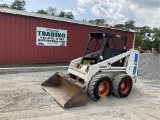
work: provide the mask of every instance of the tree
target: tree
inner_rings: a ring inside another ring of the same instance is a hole
[[[105,19],[96,19],[94,20],[89,20],[88,22],[92,24],[96,24],[95,25],[108,27],[108,25]]]
[[[11,4],[10,8],[13,9],[21,10],[25,10],[25,8],[26,2],[23,0],[16,0]]]
[[[142,47],[142,36],[138,34],[137,34],[135,38],[135,46],[140,47]]]
[[[68,12],[66,13],[63,11],[61,11],[58,16],[61,17],[70,19],[74,19],[74,14],[73,16],[72,12]]]
[[[81,21],[86,22],[87,22],[87,19],[84,19]]]
[[[48,7],[47,12],[47,14],[52,16],[56,16],[57,10],[57,9],[52,7]]]
[[[65,18],[66,17],[66,13],[63,11],[61,11],[58,16],[61,17]]]
[[[106,20],[104,19],[95,19],[95,24],[101,26],[108,26],[108,24],[106,24]]]
[[[95,22],[96,21],[92,20],[87,21],[92,24],[95,24]]]
[[[7,8],[9,8],[9,5],[7,4],[0,4],[0,7]]]
[[[40,9],[42,10],[39,10],[35,13],[43,14],[47,15],[48,14],[47,11]]]
[[[135,26],[135,21],[133,20],[127,20],[129,21],[125,22],[125,26],[126,30],[133,30]]]
[[[117,24],[112,27],[114,28],[124,30],[125,29],[125,25],[123,24]]]
[[[160,53],[160,28],[153,28],[154,37],[155,41],[154,39],[152,46],[153,44],[153,48],[156,48]]]
[[[143,26],[140,31],[140,34],[143,35],[147,33],[151,33],[153,31],[149,28],[151,27],[146,26]]]
[[[152,43],[152,48],[154,48],[158,51],[160,51],[160,41],[158,40],[154,40]]]
[[[68,12],[65,14],[66,18],[70,19],[74,19],[74,14],[73,16],[72,12]]]
[[[155,40],[159,40],[160,42],[160,28],[153,28],[153,31]]]

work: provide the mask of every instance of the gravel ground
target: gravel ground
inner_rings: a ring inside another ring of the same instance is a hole
[[[140,54],[139,70],[138,71],[140,78],[151,80],[160,80],[160,54]]]
[[[144,54],[140,56],[139,71],[139,77],[137,81],[133,86],[131,94],[126,98],[119,98],[112,96],[104,98],[97,102],[95,102],[89,99],[87,105],[82,107],[67,109],[66,110],[61,107],[41,88],[40,84],[49,77],[57,71],[38,72],[30,73],[8,74],[0,75],[0,119],[4,120],[15,119],[34,120],[38,119],[43,120],[69,120],[67,119],[74,120],[100,120],[104,119],[119,120],[160,120],[160,93],[159,95],[160,87],[160,78],[159,74],[160,68],[160,55]],[[59,70],[65,74],[66,70]]]

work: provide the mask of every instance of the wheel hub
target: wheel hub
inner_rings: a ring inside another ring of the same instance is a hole
[[[98,88],[98,94],[100,97],[104,97],[108,94],[110,87],[109,83],[105,81],[104,81],[101,83],[100,84]]]
[[[124,81],[121,85],[121,88],[124,89],[125,89],[126,85],[126,83]]]
[[[124,80],[121,84],[120,88],[122,93],[125,94],[129,91],[130,85],[130,84],[129,80]]]

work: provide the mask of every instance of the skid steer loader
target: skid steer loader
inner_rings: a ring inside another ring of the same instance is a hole
[[[126,97],[131,93],[132,87],[133,82],[136,82],[139,56],[139,52],[133,49],[128,50],[126,49],[127,37],[125,36],[121,36],[116,34],[106,33],[101,32],[99,33],[88,33],[89,39],[86,45],[83,56],[79,58],[75,59],[71,61],[68,70],[68,74],[65,74],[58,72],[52,76],[41,85],[62,107],[67,108],[76,107],[86,105],[87,101],[88,94],[92,100],[97,101],[101,98],[108,96],[112,93],[118,97]]]

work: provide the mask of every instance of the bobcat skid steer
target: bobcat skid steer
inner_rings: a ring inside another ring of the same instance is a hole
[[[108,96],[112,93],[118,97],[126,97],[131,93],[132,87],[133,82],[136,82],[137,72],[138,66],[139,52],[133,49],[128,50],[126,49],[127,37],[125,36],[121,36],[116,34],[106,33],[100,32],[102,33],[89,33],[89,39],[86,45],[83,56],[79,58],[75,59],[71,61],[68,70],[68,74],[64,74],[59,72],[56,73],[43,83],[42,82],[42,86],[62,107],[67,108],[76,107],[86,105],[87,101],[88,94],[92,100],[97,101],[101,98]]]

